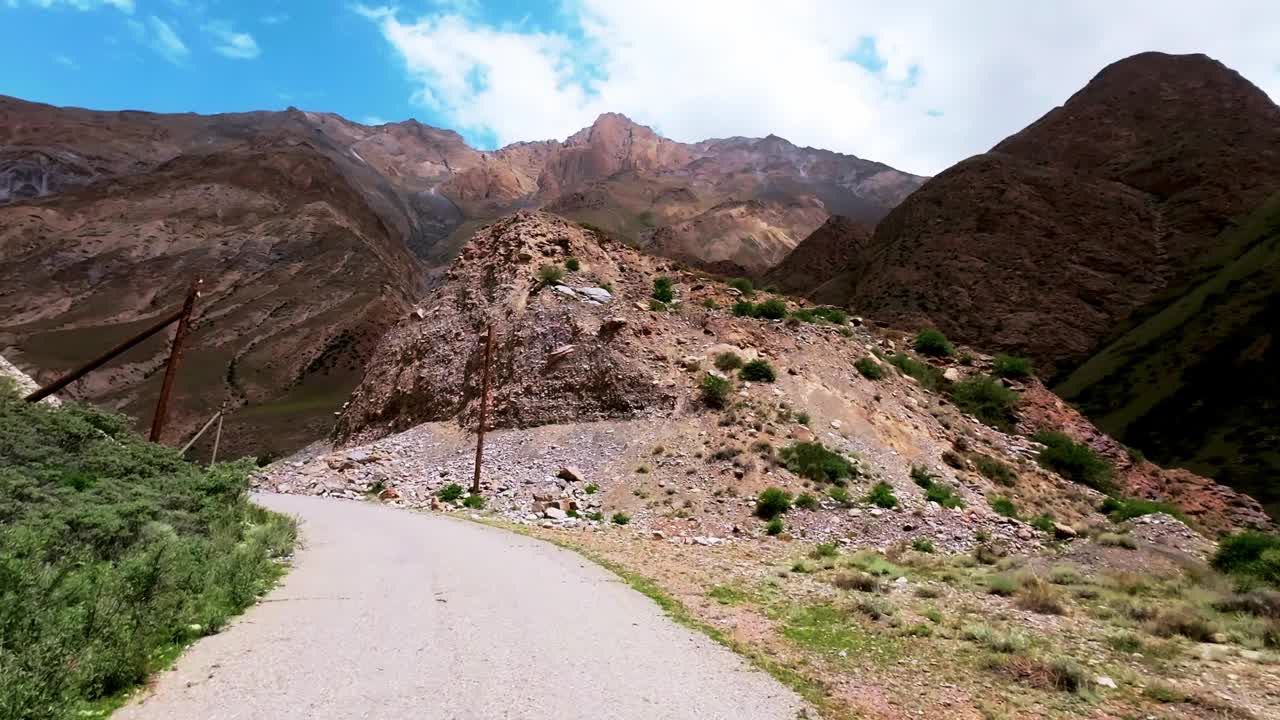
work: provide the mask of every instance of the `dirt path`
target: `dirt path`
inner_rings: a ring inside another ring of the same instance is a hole
[[[622,584],[615,576],[572,553],[535,540],[454,519],[356,502],[267,494],[258,498],[265,506],[300,517],[304,545],[293,570],[275,591],[225,631],[196,644],[147,692],[115,715],[119,720],[345,718],[534,719],[791,719],[801,715],[803,703],[790,691],[707,638],[674,624],[648,599]]]

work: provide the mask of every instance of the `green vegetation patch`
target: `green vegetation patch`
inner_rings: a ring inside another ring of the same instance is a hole
[[[802,308],[792,312],[791,316],[801,321],[811,323],[829,323],[839,325],[845,325],[848,321],[848,313],[842,309],[829,306],[819,306],[811,308]]]
[[[976,376],[960,381],[950,388],[950,398],[962,412],[972,415],[985,424],[1010,434],[1016,429],[1017,417],[1016,411],[1020,398],[1016,392],[1003,386],[1000,382],[989,376]]]
[[[913,346],[914,350],[923,355],[938,357],[946,357],[952,355],[955,351],[954,346],[941,331],[931,328],[921,330],[914,339]]]
[[[889,358],[889,362],[903,374],[911,377],[927,390],[938,391],[945,387],[946,381],[941,371],[931,365],[920,361],[905,353],[896,353]]]
[[[832,654],[843,653],[845,657],[864,658],[881,661],[889,661],[895,659],[900,651],[894,639],[868,633],[848,611],[833,605],[802,605],[788,608],[783,614],[783,635],[794,642],[809,649]]]
[[[891,509],[898,505],[898,501],[891,485],[886,482],[882,481],[876,483],[870,490],[865,498],[866,502],[870,503],[882,508]]]
[[[760,493],[758,497],[755,511],[757,516],[763,519],[773,519],[791,509],[793,499],[791,494],[777,487],[770,487]]]
[[[821,442],[797,442],[779,451],[779,458],[787,469],[800,476],[818,482],[842,484],[849,478],[857,474],[856,467],[845,457],[827,448]]]
[[[710,407],[720,409],[726,407],[732,387],[731,380],[707,373],[703,376],[699,383],[699,391],[704,404]]]
[[[1111,472],[1110,466],[1086,444],[1076,442],[1063,433],[1052,431],[1042,431],[1033,435],[1032,439],[1046,446],[1037,456],[1037,461],[1043,466],[1060,474],[1068,479],[1105,492],[1112,491]]]
[[[855,369],[865,378],[869,380],[881,380],[885,375],[885,370],[881,364],[869,356],[864,356],[854,363]]]
[[[745,381],[764,382],[774,382],[777,376],[776,371],[768,361],[761,359],[757,359],[745,363],[739,371],[739,377]]]
[[[217,630],[269,588],[283,571],[278,559],[291,553],[296,531],[291,520],[248,503],[247,492],[251,461],[218,464],[207,470],[184,461],[175,449],[147,443],[129,431],[126,418],[79,406],[52,408],[27,404],[8,396],[0,397],[0,716],[39,720],[70,717],[94,702],[99,707],[138,684],[189,641]]]
[[[998,355],[993,362],[992,375],[999,377],[1013,379],[1021,379],[1031,377],[1034,371],[1032,361],[1028,358],[1009,355]]]
[[[674,300],[674,283],[673,279],[667,276],[660,276],[654,279],[653,285],[652,298],[655,300],[665,304],[670,303]]]
[[[1180,508],[1172,504],[1164,502],[1129,498],[1113,497],[1108,497],[1103,503],[1100,510],[1115,522],[1121,522],[1145,515],[1159,513],[1164,513],[1176,518],[1185,523],[1189,520]]]
[[[926,500],[934,502],[945,508],[959,508],[964,506],[964,502],[955,492],[953,488],[928,471],[924,466],[913,466],[910,473],[912,481],[925,490]]]
[[[1280,535],[1269,534],[1255,531],[1247,531],[1223,538],[1212,561],[1213,567],[1223,572],[1239,577],[1252,578],[1280,586]]]

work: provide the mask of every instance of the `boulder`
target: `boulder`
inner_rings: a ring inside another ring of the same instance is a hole
[[[586,479],[584,473],[578,468],[571,466],[563,466],[557,474],[557,477],[572,482],[582,482]]]
[[[612,293],[602,288],[591,287],[587,288],[577,288],[576,291],[580,294],[592,300],[602,303],[607,303],[613,299]]]
[[[1077,533],[1072,527],[1056,522],[1053,524],[1055,536],[1061,539],[1069,539],[1077,537]]]
[[[550,506],[545,509],[544,512],[545,517],[552,520],[564,520],[568,518],[567,512],[555,506]]]

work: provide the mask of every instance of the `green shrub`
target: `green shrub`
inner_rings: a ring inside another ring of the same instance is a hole
[[[770,536],[777,536],[784,532],[785,528],[783,520],[779,517],[775,517],[766,522],[766,533]]]
[[[1109,497],[1104,500],[1100,510],[1115,522],[1121,522],[1145,515],[1159,513],[1164,513],[1176,518],[1185,523],[1189,521],[1181,509],[1169,503],[1155,501],[1114,497]]]
[[[734,303],[730,310],[735,316],[744,317],[756,317],[756,305],[746,300],[741,300]]]
[[[580,264],[579,260],[575,257],[571,257],[566,258],[565,264],[565,268],[570,272],[577,272],[580,268]]]
[[[744,278],[735,278],[728,281],[728,286],[741,292],[743,296],[751,296],[755,291],[753,283],[750,279]]]
[[[936,357],[946,357],[954,354],[954,347],[942,332],[931,328],[921,330],[914,339],[913,347],[916,352],[924,355]]]
[[[843,506],[847,506],[851,504],[851,499],[848,490],[842,486],[833,486],[828,489],[828,496],[837,503]]]
[[[848,322],[848,314],[843,309],[827,306],[819,306],[811,308],[802,308],[792,312],[791,316],[804,322],[815,323],[830,323],[842,326]]]
[[[583,489],[586,494],[596,494],[599,490],[599,486],[594,482],[592,483],[588,483]]]
[[[663,303],[671,303],[674,299],[674,282],[671,277],[664,276],[660,276],[654,279],[653,285],[652,298]]]
[[[999,355],[994,359],[992,374],[998,377],[1017,379],[1030,377],[1033,373],[1033,366],[1029,358],[1007,355]]]
[[[755,514],[762,519],[772,519],[790,510],[792,503],[792,494],[776,487],[769,487],[758,496],[755,510]]]
[[[942,389],[947,383],[941,371],[931,365],[919,361],[904,353],[896,353],[889,358],[889,362],[904,374],[913,378],[925,389],[935,391]]]
[[[668,310],[668,306],[665,302],[655,299],[650,299],[648,305],[649,310],[656,312],[664,312]]]
[[[464,495],[464,490],[461,485],[455,483],[451,483],[441,488],[436,492],[436,496],[443,502],[451,503],[456,501]]]
[[[835,557],[839,555],[838,546],[834,543],[820,543],[810,552],[810,556],[814,559],[822,559]]]
[[[723,408],[727,405],[729,396],[732,390],[732,383],[728,379],[707,373],[702,378],[699,383],[699,388],[702,400],[708,406],[714,408]]]
[[[771,320],[779,320],[787,317],[787,310],[786,305],[782,300],[775,298],[771,298],[756,306],[755,316],[761,318]]]
[[[623,512],[615,512],[611,518],[612,522],[617,525],[625,525],[629,523],[631,519],[629,515]]]
[[[912,549],[918,552],[927,553],[935,553],[935,547],[931,539],[927,538],[915,538],[912,542]]]
[[[819,442],[796,442],[779,451],[779,458],[787,469],[800,476],[818,482],[841,483],[855,474],[855,467],[843,456],[828,449]]]
[[[945,508],[956,508],[963,507],[964,503],[951,486],[940,481],[938,477],[929,472],[926,467],[916,465],[911,468],[910,474],[913,482],[925,490],[926,500],[934,502]]]
[[[596,522],[602,522],[604,518],[603,513],[599,511],[593,511],[588,513],[586,517],[590,520]]]
[[[1055,521],[1052,515],[1047,513],[1043,513],[1029,521],[1034,528],[1042,532],[1051,533],[1055,533]]]
[[[865,378],[871,380],[881,380],[885,375],[885,371],[882,365],[869,356],[864,356],[854,363],[854,368]]]
[[[1064,615],[1066,611],[1059,591],[1051,585],[1038,578],[1034,578],[1023,584],[1017,595],[1016,605],[1022,609],[1042,614]]]
[[[922,465],[913,465],[910,470],[910,477],[916,485],[926,489],[932,485],[939,478],[929,471],[928,468]]]
[[[990,500],[990,505],[993,511],[1003,516],[1013,518],[1017,517],[1016,507],[1012,500],[1003,496],[998,496]]]
[[[957,383],[951,388],[950,395],[951,399],[960,410],[975,417],[985,424],[1005,432],[1014,432],[1017,421],[1016,409],[1019,402],[1019,395],[989,376],[975,376]]]
[[[563,280],[564,274],[564,270],[557,266],[548,264],[541,266],[538,272],[538,278],[542,286],[559,284]]]
[[[1212,561],[1213,567],[1223,572],[1237,576],[1254,578],[1280,586],[1280,535],[1268,534],[1256,531],[1245,531],[1222,539]]]
[[[732,352],[723,352],[716,355],[714,359],[714,366],[719,370],[727,372],[742,367],[743,361],[738,355]]]
[[[1046,446],[1036,457],[1041,465],[1058,473],[1067,479],[1106,492],[1112,489],[1110,466],[1086,444],[1076,442],[1063,433],[1052,431],[1042,431],[1033,435],[1032,439]]]
[[[1017,592],[1019,584],[1013,577],[1006,575],[992,575],[987,580],[987,591],[991,594],[1001,596],[1011,596]]]
[[[832,583],[838,588],[844,590],[853,590],[863,592],[877,592],[882,589],[881,582],[873,576],[862,572],[840,572],[833,578]]]
[[[176,449],[146,442],[130,431],[126,418],[73,404],[57,408],[29,404],[0,392],[0,716],[36,720],[56,720],[83,715],[88,703],[111,697],[143,682],[165,656],[202,635],[214,632],[271,586],[282,570],[279,560],[291,552],[296,530],[290,520],[249,503],[247,489],[254,462],[248,459],[204,468],[184,461]]]
[[[865,498],[866,502],[870,503],[882,508],[891,509],[898,505],[898,501],[894,493],[891,485],[886,482],[882,481],[875,484],[870,490],[868,494]]]
[[[1017,480],[1017,476],[1013,469],[1006,464],[995,459],[981,454],[974,454],[973,459],[976,467],[980,474],[1001,485],[1013,487]]]
[[[772,366],[764,359],[757,359],[745,363],[739,371],[740,378],[746,381],[765,382],[774,382],[776,379],[776,372]]]
[[[808,510],[814,510],[818,508],[819,504],[817,498],[808,493],[803,493],[795,498],[794,505],[796,508]]]
[[[808,426],[811,421],[811,416],[806,412],[800,412],[796,417],[796,421],[798,424]]]
[[[712,310],[719,309],[719,303],[714,299],[709,297],[702,300],[702,306],[708,310]]]
[[[470,509],[483,509],[486,503],[485,499],[482,495],[476,494],[470,494],[463,500],[463,506]]]

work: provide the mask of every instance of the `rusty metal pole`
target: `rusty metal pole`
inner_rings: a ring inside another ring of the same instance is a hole
[[[202,281],[197,280],[192,283],[184,303],[175,333],[163,380],[159,399],[157,403],[150,434],[150,442],[159,442],[164,428],[169,400],[178,367],[180,363],[183,343],[189,330],[190,320]]]
[[[114,358],[139,344],[164,329],[182,316],[183,310],[179,309],[160,319],[157,323],[140,333],[122,342],[100,356],[26,396],[25,400],[29,402],[37,402],[53,394]]]
[[[490,380],[490,371],[493,349],[493,328],[491,323],[487,329],[484,352],[484,363],[482,377],[482,387],[481,391],[474,474],[471,492],[472,495],[480,495],[481,468],[483,456],[483,446],[485,430],[487,419],[487,409]]]

